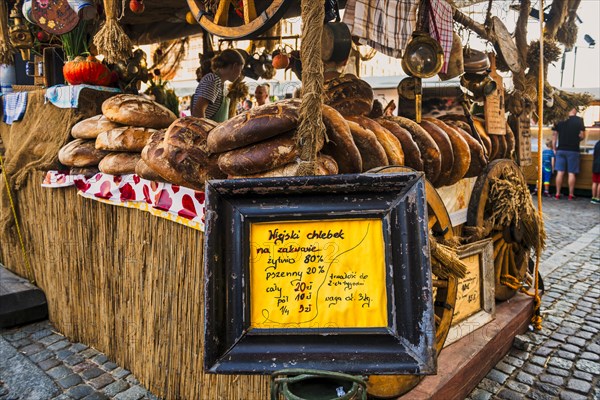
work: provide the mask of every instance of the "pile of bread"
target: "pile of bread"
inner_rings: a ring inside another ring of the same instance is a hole
[[[472,124],[478,135],[473,135],[471,126],[464,115],[446,115],[440,118],[424,118],[420,124],[403,117],[385,117],[372,114],[373,92],[367,83],[350,74],[328,81],[325,85],[326,95],[325,104],[332,107],[324,106],[323,113],[329,141],[323,150],[324,153],[333,155],[339,165],[340,172],[364,172],[377,167],[391,165],[404,165],[420,171],[424,171],[427,179],[436,187],[451,185],[466,177],[474,177],[479,175],[490,161],[499,158],[510,158],[515,147],[514,135],[508,126],[506,135],[486,135],[483,120],[475,118]],[[347,149],[348,141],[340,138],[351,136],[359,154]],[[340,114],[343,116],[342,121],[336,116]]]
[[[119,95],[104,101],[102,108],[103,114],[83,121],[73,127],[72,136],[77,139],[60,149],[59,160],[72,168],[72,173],[91,175],[98,171],[118,175],[133,173],[147,179],[167,182],[202,190],[207,179],[294,176],[298,173],[301,148],[295,137],[299,122],[300,100],[290,99],[254,108],[219,124],[207,119],[190,117],[178,118],[163,106],[140,96]],[[320,175],[365,172],[374,168],[391,165],[404,165],[424,172],[428,180],[437,187],[451,185],[463,178],[479,176],[490,160],[510,157],[514,149],[514,137],[509,127],[506,136],[487,135],[482,120],[476,119],[472,125],[462,115],[446,115],[438,119],[425,117],[420,124],[404,117],[385,117],[372,114],[373,91],[367,83],[353,76],[348,75],[325,82],[326,96],[322,112],[327,137],[317,145],[318,152],[316,173]],[[478,134],[472,135],[472,126]]]
[[[176,116],[165,107],[144,97],[126,94],[120,94],[106,100],[102,105],[102,114],[84,120],[74,125],[71,131],[71,135],[75,140],[68,143],[59,151],[58,158],[61,163],[71,168],[70,173],[74,175],[82,174],[89,178],[98,172],[117,175],[136,173],[141,164],[141,153],[152,135],[167,127],[176,120]]]

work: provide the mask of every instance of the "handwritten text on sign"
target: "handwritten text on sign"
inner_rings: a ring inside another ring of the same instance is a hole
[[[252,223],[250,227],[250,296],[251,328],[322,328],[387,327],[387,307],[384,245],[382,223],[379,219],[349,219],[342,220],[299,221]]]

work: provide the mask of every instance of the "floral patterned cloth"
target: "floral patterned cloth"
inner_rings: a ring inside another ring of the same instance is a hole
[[[145,180],[134,174],[119,176],[99,173],[88,179],[81,175],[71,175],[58,171],[48,171],[41,186],[49,188],[56,188],[74,186],[78,189],[78,194],[84,197],[109,204],[139,209],[184,225],[200,231],[204,231],[205,196],[204,192],[172,184]]]

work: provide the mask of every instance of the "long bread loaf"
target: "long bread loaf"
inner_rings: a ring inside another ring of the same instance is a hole
[[[362,127],[358,124],[352,121],[348,121],[349,126],[354,140],[360,152],[363,163],[363,172],[377,167],[390,165],[384,149],[377,139],[376,135],[371,131]]]
[[[340,173],[358,173],[362,172],[362,158],[360,152],[355,143],[349,126],[346,120],[341,114],[331,107],[323,104],[322,111],[323,121],[326,128],[327,140],[322,150],[322,153],[332,156],[337,163]]]
[[[446,132],[452,144],[452,150],[454,157],[454,161],[451,175],[448,181],[448,185],[452,185],[462,179],[468,170],[471,162],[471,152],[467,142],[454,128],[440,120],[433,118],[427,118],[426,120],[435,124]]]
[[[431,183],[436,187],[439,187],[448,185],[452,176],[452,172],[454,163],[454,156],[451,142],[445,131],[430,121],[423,120],[420,125],[429,133],[440,149],[440,160],[441,162],[440,173],[437,179]]]
[[[424,170],[423,161],[421,157],[421,153],[417,144],[412,137],[412,135],[404,128],[392,121],[383,118],[379,118],[375,121],[387,129],[399,139],[403,150],[405,165],[422,172]]]
[[[372,131],[375,135],[377,139],[384,149],[390,165],[404,165],[404,154],[400,140],[387,129],[377,122],[365,116],[349,116],[348,119],[357,123],[363,127]]]

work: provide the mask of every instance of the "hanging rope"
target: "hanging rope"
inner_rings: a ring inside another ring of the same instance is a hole
[[[132,56],[132,43],[117,20],[117,15],[119,8],[119,0],[104,0],[104,6],[106,21],[94,37],[93,41],[99,53],[104,55],[107,62],[115,64],[119,61],[126,60]]]
[[[15,221],[15,225],[23,256],[28,277],[27,277],[32,284],[36,284],[35,278],[31,268],[27,252],[25,246],[17,216],[17,211],[13,199],[12,195],[9,181],[8,176],[6,173],[3,158],[0,154],[0,166],[6,187],[7,192],[10,205],[13,215]]]
[[[0,64],[5,64],[10,65],[14,64],[14,50],[10,41],[8,33],[9,33],[8,22],[8,6],[7,1],[0,1]]]
[[[321,58],[321,40],[323,29],[324,9],[322,0],[302,0],[301,7],[301,16],[303,20],[301,50],[303,94],[300,110],[300,121],[296,136],[296,140],[301,149],[300,156],[300,165],[297,175],[301,176],[308,175],[314,175],[316,167],[316,160],[318,149],[318,145],[324,141],[325,129],[322,119],[323,65]]]

